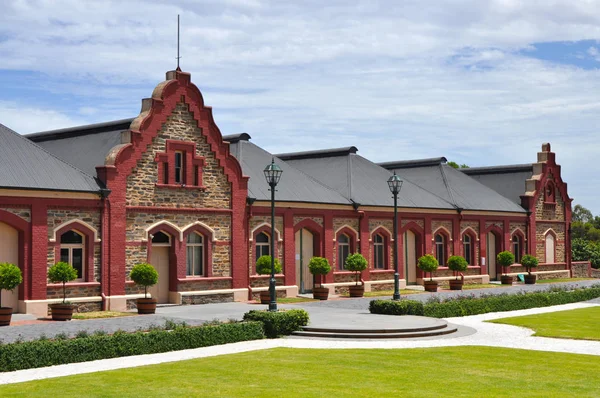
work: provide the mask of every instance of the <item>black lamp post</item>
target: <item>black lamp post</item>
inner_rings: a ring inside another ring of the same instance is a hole
[[[395,269],[394,278],[394,289],[393,300],[400,300],[399,283],[398,258],[399,257],[398,248],[398,227],[397,204],[397,198],[403,184],[403,180],[395,172],[387,181],[389,188],[393,195],[394,199],[394,213],[393,228],[394,250],[394,271]]]
[[[271,277],[269,283],[270,300],[269,307],[269,311],[277,311],[276,294],[275,287],[276,283],[275,276],[275,188],[281,177],[282,172],[281,168],[274,163],[274,158],[272,158],[272,162],[264,169],[264,173],[266,180],[270,187],[271,193],[271,236],[270,243],[271,265]]]

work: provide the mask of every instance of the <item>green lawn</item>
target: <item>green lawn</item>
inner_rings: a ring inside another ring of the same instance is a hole
[[[470,284],[468,285],[463,285],[463,290],[483,289],[486,288],[501,288],[510,287],[510,285],[494,284]]]
[[[573,339],[600,340],[600,306],[594,307],[549,313],[516,317],[506,318],[495,320],[490,322],[506,324],[525,327],[532,329],[536,332],[534,336],[552,337]]]
[[[112,318],[116,317],[135,316],[137,315],[137,313],[131,312],[126,312],[104,311],[95,311],[93,312],[89,312],[77,313],[73,314],[72,318],[82,320],[93,319]]]
[[[345,397],[439,397],[451,395],[457,397],[600,397],[600,360],[595,356],[554,353],[486,347],[451,347],[439,348],[395,350],[321,350],[279,349],[259,351],[128,369],[38,381],[12,385],[0,386],[0,396],[46,397],[50,396],[71,397],[192,397]]]
[[[544,284],[554,283],[569,282],[574,282],[590,280],[595,279],[593,278],[558,278],[554,279],[538,279],[535,283]]]
[[[284,304],[290,304],[307,302],[320,301],[311,298],[299,297],[286,297],[284,298],[277,298],[277,303]]]

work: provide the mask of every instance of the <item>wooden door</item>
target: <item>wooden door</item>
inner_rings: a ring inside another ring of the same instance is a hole
[[[304,293],[312,291],[313,285],[313,277],[308,268],[309,261],[314,255],[314,238],[312,233],[306,229],[301,229],[295,233],[296,261],[296,277],[300,293]]]
[[[490,280],[497,280],[496,259],[497,254],[496,251],[496,235],[492,232],[488,232],[487,237],[487,245],[488,267],[488,273],[490,277]]]
[[[417,258],[416,235],[411,231],[409,230],[404,233],[405,268],[405,272],[407,276],[406,284],[416,284],[417,274],[416,270]]]
[[[166,246],[153,246],[152,248],[151,263],[155,268],[159,274],[158,283],[149,289],[149,292],[153,295],[151,296],[158,299],[158,303],[169,303],[169,255],[170,247]]]
[[[19,244],[18,231],[5,223],[0,222],[0,263],[5,262],[11,263],[18,266],[19,264]],[[13,312],[17,312],[18,304],[18,291],[19,287],[18,287],[12,291],[8,291],[2,290],[1,303],[3,307],[13,307]]]
[[[555,263],[555,239],[553,235],[549,233],[548,233],[545,238],[545,261],[547,264],[551,264]]]

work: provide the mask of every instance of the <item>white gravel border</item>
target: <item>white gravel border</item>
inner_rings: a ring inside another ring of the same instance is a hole
[[[476,329],[477,333],[464,337],[421,340],[340,340],[318,339],[280,339],[251,341],[173,352],[117,358],[23,370],[4,373],[0,373],[0,385],[73,375],[120,369],[222,355],[274,348],[278,347],[324,349],[384,349],[471,346],[484,346],[594,355],[600,356],[600,342],[581,340],[576,340],[536,337],[531,336],[534,332],[530,329],[508,325],[486,323],[487,320],[592,307],[600,304],[576,303],[564,305],[507,312],[490,313],[465,317],[447,318],[448,322],[458,325],[462,325]]]

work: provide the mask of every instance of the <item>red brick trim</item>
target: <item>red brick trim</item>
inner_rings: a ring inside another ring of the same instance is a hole
[[[17,266],[20,268],[23,275],[23,283],[18,288],[18,296],[19,300],[29,299],[32,279],[31,268],[29,264],[31,244],[30,223],[18,216],[14,214],[0,209],[0,222],[4,223],[15,229],[18,234],[18,262]],[[45,250],[46,248],[42,246],[40,250]]]
[[[379,226],[370,233],[370,254],[369,258],[370,266],[369,268],[373,270],[383,270],[381,269],[375,269],[375,244],[374,239],[375,235],[380,235],[383,237],[384,257],[384,270],[390,269],[392,261],[391,256],[392,252],[391,247],[392,243],[391,234],[384,226]],[[399,264],[400,267],[400,261]]]
[[[233,212],[231,209],[209,208],[183,208],[171,207],[149,206],[126,206],[126,210],[129,212],[157,213],[219,213],[230,214]]]
[[[336,231],[335,237],[334,248],[336,256],[336,263],[334,269],[340,272],[347,272],[343,270],[343,264],[339,264],[339,248],[338,239],[343,233],[349,237],[349,253],[351,254],[356,253],[357,243],[358,238],[357,231],[347,226],[343,226],[343,227]]]
[[[205,277],[208,278],[212,277],[212,256],[213,236],[212,231],[198,224],[196,224],[183,231],[183,239],[182,246],[184,246],[184,250],[182,250],[183,261],[182,262],[185,266],[182,270],[178,270],[178,279],[187,278],[187,238],[190,233],[199,233],[203,236],[204,254],[204,268]]]
[[[96,232],[85,225],[75,220],[52,232],[55,237],[56,235],[56,242],[54,242],[54,247],[55,263],[60,261],[60,254],[61,246],[60,242],[62,234],[69,231],[74,230],[80,233],[84,236],[85,264],[84,275],[84,282],[95,282],[94,267],[94,260]]]

